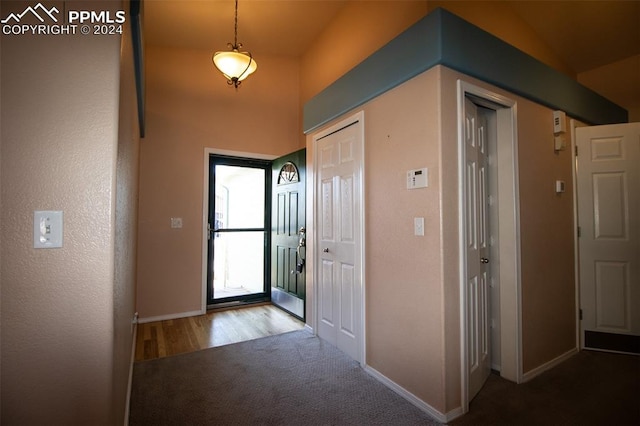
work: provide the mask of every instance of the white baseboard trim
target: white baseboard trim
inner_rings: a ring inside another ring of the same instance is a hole
[[[445,423],[447,423],[465,414],[462,407],[458,407],[454,409],[445,414],[446,419],[447,419]]]
[[[304,330],[305,329],[315,335],[313,327],[312,328],[309,324],[305,324],[304,326]]]
[[[453,410],[446,414],[442,413],[407,390],[382,374],[370,366],[365,366],[364,370],[373,377],[392,390],[424,412],[436,420],[442,423],[446,423],[463,414],[462,407]]]
[[[521,383],[524,383],[532,379],[546,371],[556,366],[574,355],[578,352],[577,348],[574,348],[555,358],[546,363],[539,366],[523,374]]]
[[[139,318],[138,321],[140,324],[159,321],[169,320],[188,317],[206,314],[206,310],[203,312],[201,309],[196,311],[192,311],[172,314],[143,318]]]

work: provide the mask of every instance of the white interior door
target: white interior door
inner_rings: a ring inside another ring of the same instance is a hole
[[[468,365],[468,395],[469,401],[477,394],[490,374],[491,365],[489,335],[489,257],[490,249],[489,245],[488,182],[488,156],[487,125],[483,115],[479,115],[477,106],[465,97],[465,173],[465,204],[466,284],[466,302]]]
[[[581,329],[583,347],[626,352],[638,352],[640,337],[640,123],[624,124],[576,128],[578,213],[580,230],[579,245],[580,302],[582,313]]]
[[[317,325],[319,336],[333,344],[359,362],[363,362],[362,313],[363,301],[362,262],[362,187],[362,121],[352,121],[330,130],[314,140],[316,154],[315,159],[317,174],[316,186],[317,202],[317,243],[316,247]]]

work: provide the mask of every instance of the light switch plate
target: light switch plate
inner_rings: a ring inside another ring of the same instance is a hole
[[[415,217],[414,220],[414,235],[417,236],[424,236],[424,217]]]
[[[63,244],[63,211],[34,211],[34,224],[33,228],[34,232],[33,237],[34,248],[61,248]]]

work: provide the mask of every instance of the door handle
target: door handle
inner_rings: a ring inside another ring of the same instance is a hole
[[[488,258],[484,258],[484,257],[480,259],[480,262],[484,264],[488,264],[489,263],[489,259]]]
[[[328,253],[329,252],[329,248],[324,248],[323,251],[324,253]]]
[[[301,247],[305,247],[306,245],[306,231],[305,227],[301,227],[298,232],[299,238],[299,242],[298,246]]]
[[[298,232],[299,238],[299,240],[298,245],[296,249],[297,256],[303,261],[305,260],[306,254],[306,231],[305,227],[301,227]]]

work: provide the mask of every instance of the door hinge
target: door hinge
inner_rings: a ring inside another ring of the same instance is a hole
[[[577,228],[577,237],[580,238],[581,236],[581,228],[579,225]]]
[[[583,313],[582,309],[579,309],[579,320],[583,320]]]
[[[575,146],[575,155],[577,158],[578,154],[578,146]]]

